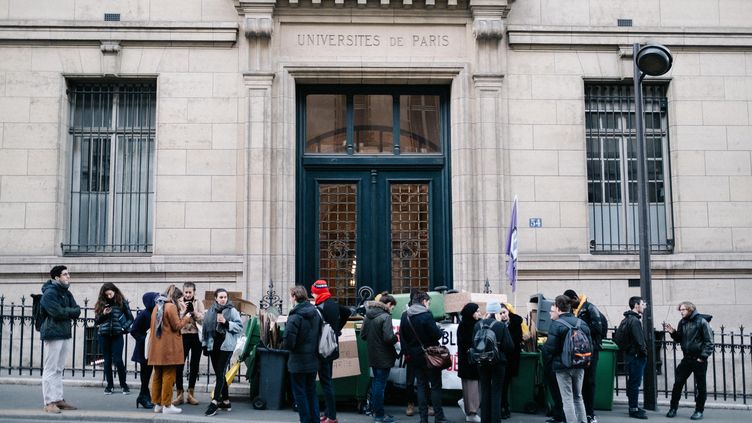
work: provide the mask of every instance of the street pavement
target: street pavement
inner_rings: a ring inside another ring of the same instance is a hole
[[[75,383],[79,381],[67,381],[64,389],[66,401],[77,406],[80,410],[66,411],[57,415],[43,412],[40,379],[0,377],[0,422],[17,422],[28,423],[48,421],[127,422],[184,422],[253,421],[294,423],[298,421],[297,414],[290,409],[280,410],[254,410],[245,390],[234,389],[235,395],[231,394],[232,412],[219,412],[212,418],[203,415],[209,400],[206,385],[198,386],[200,392],[197,396],[201,404],[197,406],[182,405],[183,413],[178,415],[155,414],[152,410],[136,409],[135,405],[138,389],[132,387],[132,395],[125,396],[118,392],[110,396],[103,395],[103,387],[96,384]],[[750,421],[750,406],[708,404],[714,407],[706,409],[705,422],[731,422],[738,423]],[[614,410],[598,412],[598,421],[603,422],[637,422],[627,417],[627,409],[622,401],[615,401]],[[357,413],[353,404],[339,404],[338,419],[340,423],[372,423],[371,417]],[[404,406],[387,405],[387,413],[393,415],[400,423],[419,423],[418,416],[408,417],[404,415]],[[546,418],[543,412],[536,414],[515,414],[506,422],[544,422]],[[456,423],[464,422],[464,417],[457,404],[445,405],[445,412],[449,420]],[[690,402],[680,408],[678,416],[671,423],[688,421],[693,409]],[[667,409],[659,400],[659,411],[648,412],[649,420],[669,421],[664,416]]]

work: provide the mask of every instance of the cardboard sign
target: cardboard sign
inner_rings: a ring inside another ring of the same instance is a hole
[[[437,325],[444,331],[442,338],[439,339],[439,344],[447,347],[452,357],[453,362],[451,367],[442,371],[442,389],[461,390],[462,388],[461,381],[457,373],[458,369],[457,360],[457,332],[458,324],[440,324]],[[395,362],[395,366],[391,369],[388,380],[396,386],[404,388],[406,384],[406,372],[404,356],[402,356]],[[400,327],[400,320],[394,319],[393,322],[394,333],[399,333]],[[398,353],[401,350],[400,343],[396,345]],[[407,327],[406,330],[411,330]]]
[[[477,303],[480,307],[481,312],[485,312],[486,306],[489,302],[495,301],[501,303],[507,303],[507,296],[503,294],[492,294],[478,293],[460,292],[445,295],[444,300],[446,313],[459,313],[465,305],[471,302]]]

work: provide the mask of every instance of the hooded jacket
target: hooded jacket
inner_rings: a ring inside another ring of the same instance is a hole
[[[145,364],[147,361],[144,353],[146,334],[150,327],[151,316],[159,293],[155,292],[148,292],[143,294],[142,299],[145,308],[139,311],[138,312],[131,326],[130,331],[131,336],[135,339],[135,345],[131,360],[138,363]]]
[[[627,348],[624,353],[626,354],[634,356],[647,357],[647,346],[641,322],[641,315],[631,310],[628,310],[623,313],[626,323],[625,332]]]
[[[40,332],[40,339],[44,341],[71,339],[72,323],[80,314],[80,308],[69,290],[69,286],[53,280],[48,280],[42,287],[41,307],[44,318]]]
[[[700,314],[695,310],[688,316],[680,321],[677,328],[671,335],[672,339],[680,344],[685,357],[690,358],[699,358],[706,361],[713,352],[714,347],[713,340],[713,331],[705,316]]]
[[[604,330],[607,329],[603,324],[603,319],[600,310],[593,304],[587,300],[587,296],[581,295],[581,301],[578,307],[573,310],[573,315],[585,322],[590,330],[590,334],[593,344],[594,351],[598,351],[602,350],[601,342],[605,334]]]
[[[423,349],[421,345],[426,348],[430,346],[438,346],[443,332],[436,324],[432,314],[426,307],[421,304],[413,304],[403,314],[401,318],[400,329],[400,340],[402,351],[404,351],[408,359],[417,367],[426,368]]]
[[[95,317],[95,324],[98,325],[98,335],[111,336],[121,335],[128,332],[130,329],[134,319],[127,300],[123,300],[121,305],[114,304],[111,308],[111,312],[107,314],[103,313],[97,314]]]
[[[510,309],[509,314],[509,320],[507,324],[512,343],[512,350],[506,354],[507,360],[507,371],[510,376],[518,376],[521,357],[522,341],[523,336],[522,325],[523,321],[522,317],[514,313]]]
[[[570,370],[562,364],[561,358],[561,354],[563,350],[564,340],[569,330],[560,320],[563,320],[575,327],[580,320],[571,313],[562,313],[557,320],[552,321],[551,325],[548,332],[547,339],[542,348],[542,352],[544,356],[544,362],[552,361],[552,371]],[[590,338],[590,331],[588,325],[582,322],[579,328]]]
[[[288,371],[291,373],[317,373],[319,365],[318,344],[321,332],[322,320],[314,305],[306,301],[297,304],[290,310],[285,328],[283,347],[289,351],[288,362]]]
[[[374,368],[389,368],[393,367],[397,356],[395,346],[398,340],[397,336],[394,334],[391,316],[389,306],[379,301],[370,301],[366,303],[367,310],[364,323],[361,332],[361,338],[367,342],[368,360],[370,366]]]

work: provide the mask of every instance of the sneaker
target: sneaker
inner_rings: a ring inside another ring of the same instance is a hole
[[[161,413],[163,408],[161,405],[154,405],[154,410],[153,408],[154,413]]]
[[[130,394],[130,390],[128,386],[126,385],[122,387],[122,394],[124,395],[128,395]]]
[[[387,415],[382,418],[374,418],[374,422],[381,423],[396,423],[398,422],[394,417],[390,415]]]
[[[171,404],[171,405],[164,407],[163,406],[162,413],[165,414],[177,414],[182,413],[182,409],[178,408]]]
[[[457,403],[463,414],[464,416],[465,414],[464,403],[464,399],[462,398],[460,398],[457,402]]]
[[[74,405],[68,404],[64,399],[55,403],[56,406],[61,410],[77,410],[77,407],[73,406]]]
[[[677,414],[677,409],[673,408],[670,408],[666,415],[667,418],[672,418],[676,416]]]
[[[61,411],[55,403],[48,403],[43,409],[45,412],[50,413],[60,414],[62,412]]]
[[[693,420],[699,420],[703,419],[703,412],[699,411],[695,411],[691,416],[690,419]]]
[[[428,406],[428,416],[435,416],[435,412],[433,407],[432,406]]]
[[[231,405],[231,404],[229,401],[225,402],[224,401],[218,404],[218,406],[219,410],[228,412],[232,410]]]
[[[214,401],[210,402],[205,412],[205,416],[215,416],[219,408],[218,403],[217,405]]]
[[[111,387],[106,387],[104,390],[104,395],[112,395],[113,393],[113,388]]]
[[[324,423],[327,418],[325,415],[321,415],[320,418],[320,423]]]
[[[405,413],[407,417],[408,416],[413,416],[415,412],[414,405],[412,402],[408,402]]]
[[[475,414],[471,414],[467,416],[466,416],[465,420],[466,422],[479,423],[481,422],[481,419],[479,415]]]
[[[587,416],[587,422],[590,423],[598,423],[597,417],[594,415],[589,415],[591,416]]]
[[[629,417],[637,419],[649,419],[644,411],[637,410],[633,410],[635,411],[629,411]]]

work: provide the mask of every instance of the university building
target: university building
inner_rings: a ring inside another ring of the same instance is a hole
[[[552,297],[570,288],[589,296],[616,323],[630,296],[639,294],[636,164],[632,43],[658,42],[670,48],[675,60],[669,74],[645,80],[644,97],[655,321],[678,321],[677,302],[689,299],[714,316],[713,326],[749,324],[752,293],[752,2],[745,0],[128,0],[109,2],[62,0],[0,1],[0,290],[10,302],[37,291],[53,264],[69,265],[77,298],[93,300],[102,281],[116,282],[135,305],[143,292],[193,280],[200,291],[226,287],[257,303],[272,288],[287,303],[287,287],[326,278],[342,303],[355,303],[360,286],[397,292],[446,286],[461,290],[504,292],[521,308],[535,292]],[[519,279],[514,294],[506,278],[504,249],[515,195],[518,199]]]

